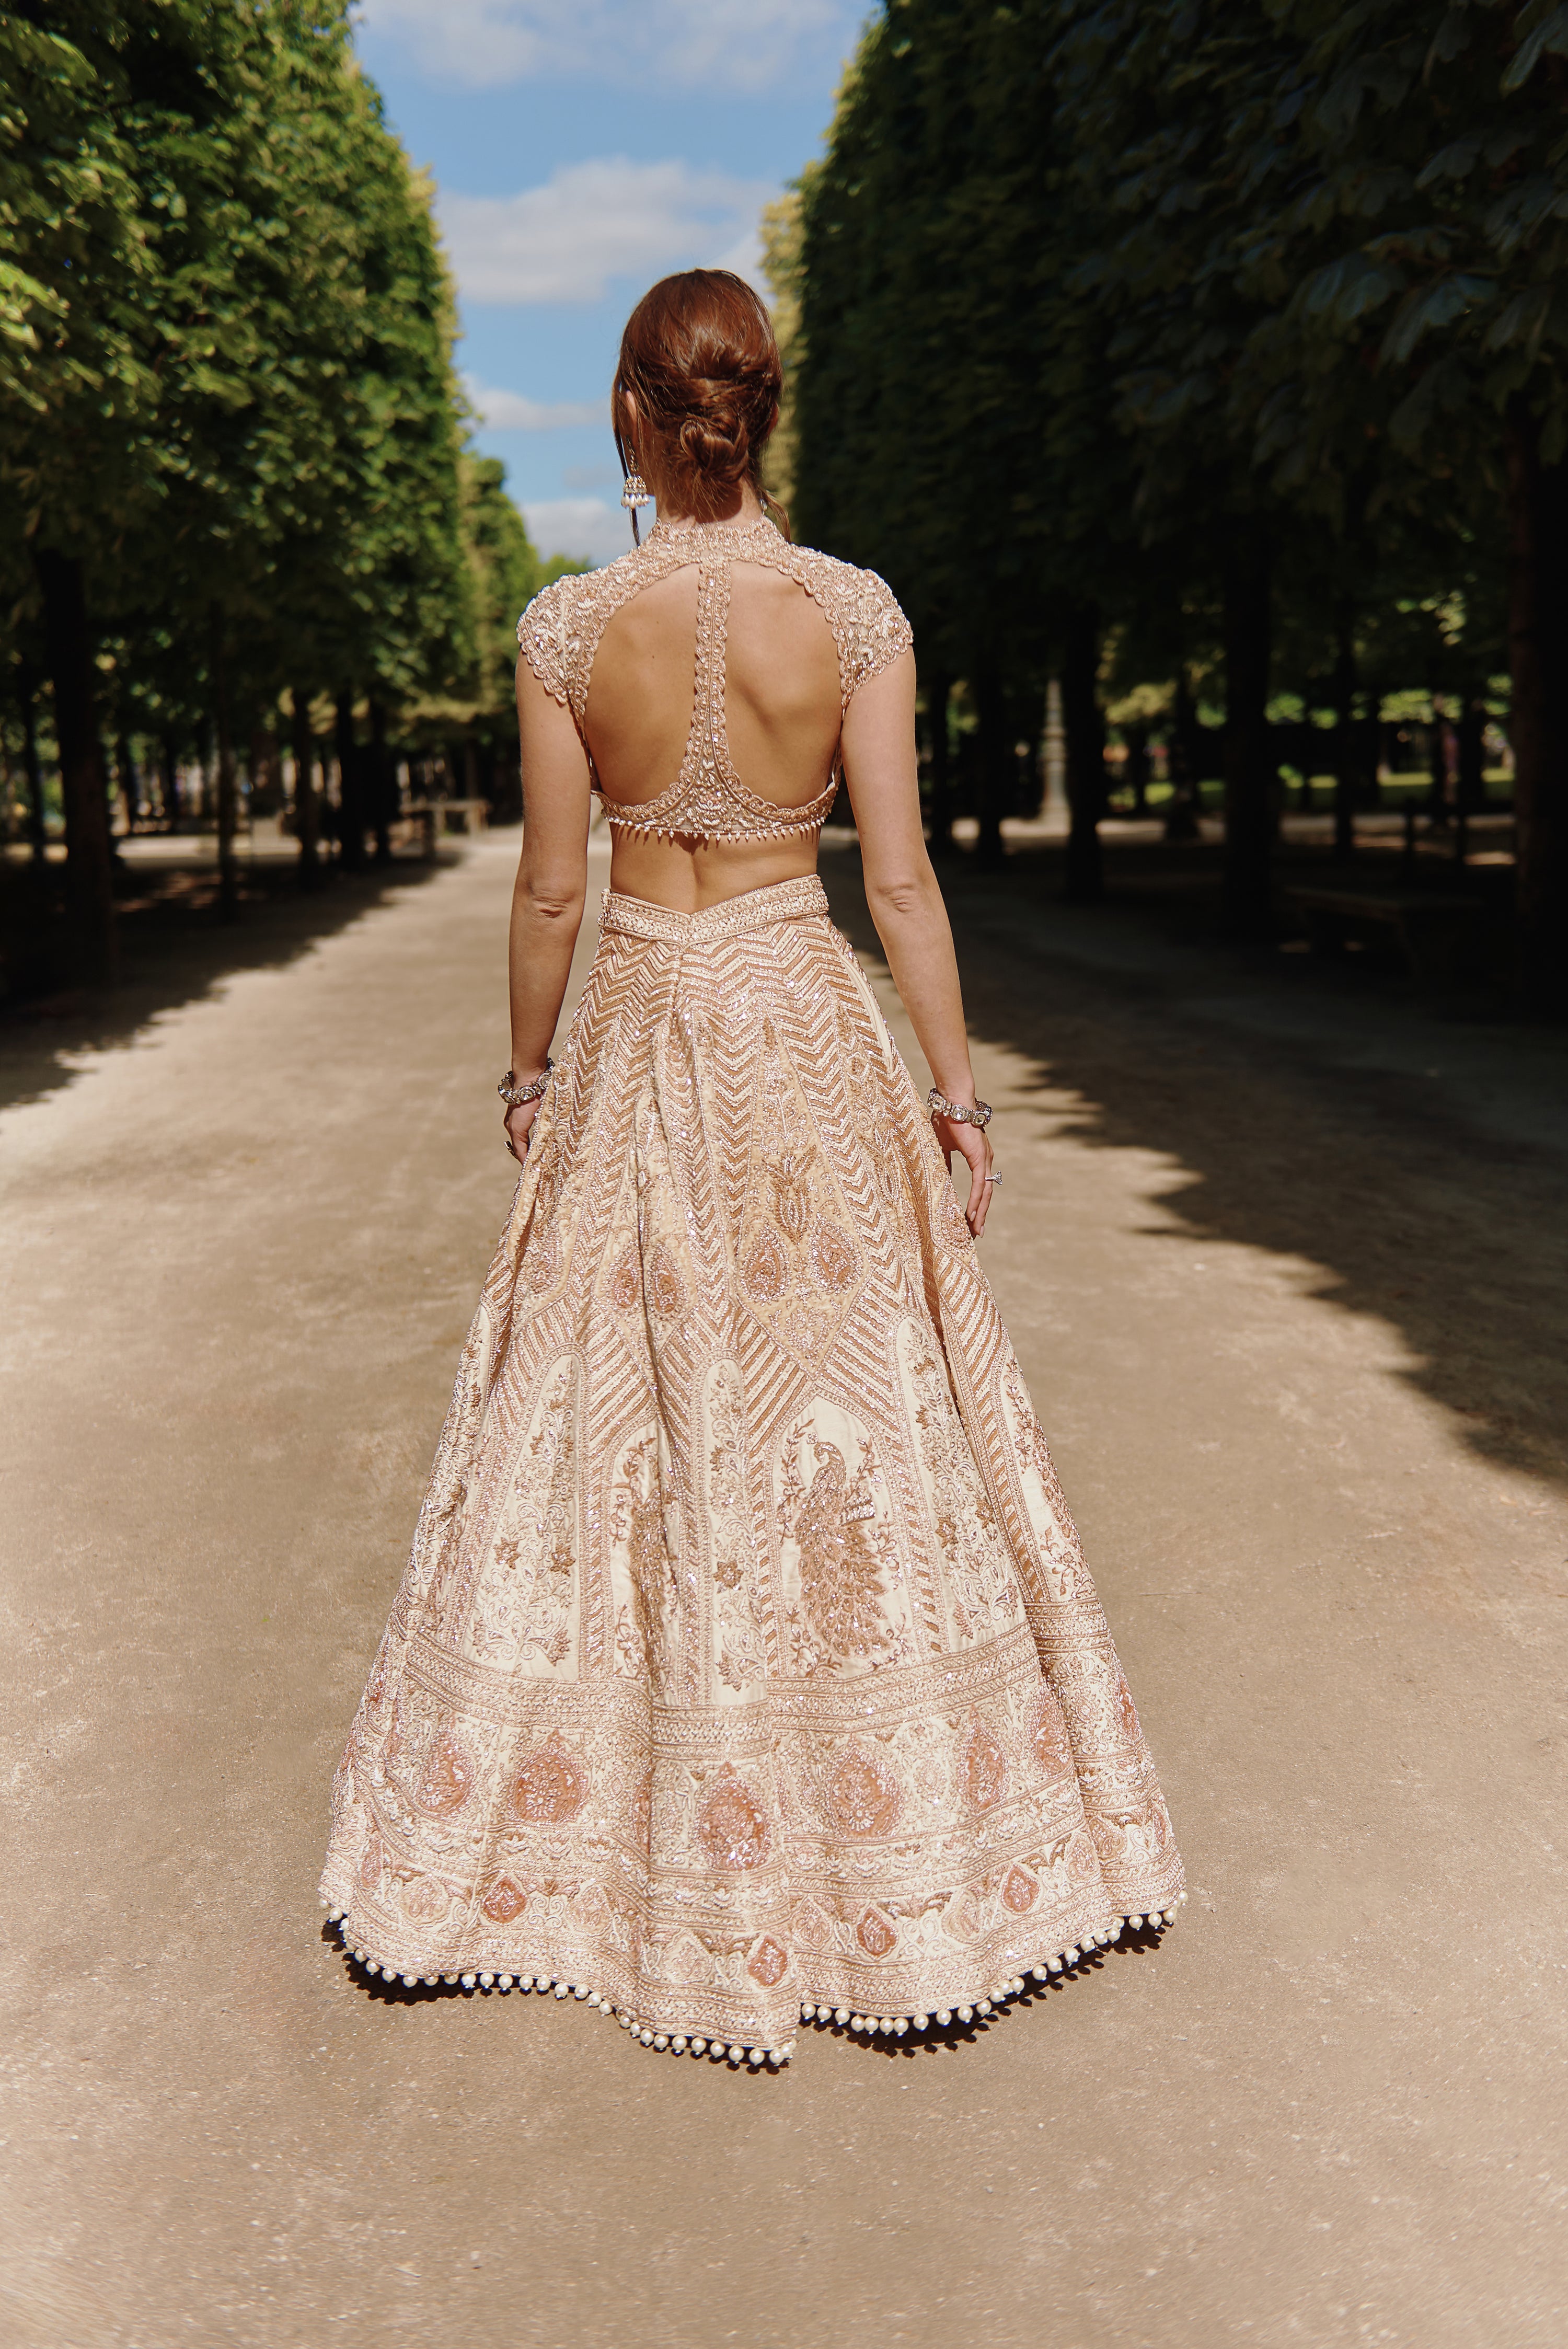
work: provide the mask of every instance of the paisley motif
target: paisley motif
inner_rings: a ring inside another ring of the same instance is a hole
[[[810,1260],[811,1272],[820,1286],[830,1294],[839,1295],[853,1286],[858,1268],[856,1254],[846,1235],[837,1226],[824,1219],[819,1219],[812,1239]]]
[[[449,1731],[443,1730],[435,1741],[413,1791],[415,1799],[424,1810],[435,1816],[446,1816],[459,1811],[468,1799],[473,1784],[472,1765],[460,1745]]]
[[[591,1988],[658,2033],[779,2051],[797,2034],[802,2004],[886,2017],[960,2007],[1088,1934],[1175,1904],[1182,1877],[1151,1763],[1042,1435],[920,1102],[865,980],[809,877],[687,914],[610,893],[600,942],[467,1343],[412,1555],[339,1773],[324,1891],[351,1949],[399,1975],[539,1975]]]
[[[970,1734],[964,1756],[964,1783],[969,1804],[976,1810],[990,1809],[1001,1800],[1006,1789],[1008,1774],[1006,1756],[996,1739],[984,1721],[977,1721]]]
[[[776,1304],[787,1292],[790,1285],[790,1273],[788,1259],[778,1239],[770,1229],[764,1227],[758,1237],[746,1260],[743,1276],[747,1288],[755,1298],[766,1304]]]
[[[851,1746],[834,1769],[824,1797],[824,1808],[830,1825],[841,1834],[858,1838],[886,1836],[894,1829],[903,1809],[903,1795],[895,1775],[882,1763],[858,1746]]]
[[[761,1865],[768,1856],[771,1840],[767,1819],[748,1785],[730,1770],[725,1771],[717,1786],[705,1799],[697,1813],[697,1835],[704,1851],[714,1867],[725,1870],[749,1870]]]
[[[492,1923],[500,1925],[510,1924],[521,1915],[527,1905],[526,1895],[511,1878],[502,1876],[493,1881],[480,1902],[481,1913]]]
[[[789,1963],[789,1953],[780,1941],[770,1936],[764,1936],[751,1953],[748,1965],[748,1971],[753,1980],[765,1988],[770,1989],[782,1980]]]
[[[512,1783],[511,1805],[520,1818],[530,1822],[560,1823],[574,1818],[586,1801],[589,1783],[586,1770],[558,1736],[552,1739],[524,1763]]]
[[[878,1909],[868,1908],[861,1917],[857,1929],[856,1938],[862,1949],[873,1959],[883,1959],[897,1946],[897,1935],[886,1917]]]

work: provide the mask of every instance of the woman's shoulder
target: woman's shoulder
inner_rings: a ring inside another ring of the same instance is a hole
[[[521,614],[516,629],[520,650],[535,675],[554,698],[581,713],[597,636],[607,617],[643,583],[644,570],[638,555],[647,554],[645,545],[599,567],[564,574],[540,589]]]
[[[913,628],[892,589],[879,573],[810,547],[795,549],[801,565],[797,576],[827,615],[838,646],[844,706],[859,688],[913,646]]]

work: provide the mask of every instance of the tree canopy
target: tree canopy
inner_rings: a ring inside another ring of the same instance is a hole
[[[799,182],[794,256],[796,497],[806,534],[883,570],[913,614],[926,670],[1033,694],[1049,669],[1063,678],[1075,825],[1068,887],[1092,895],[1106,681],[1212,673],[1223,689],[1227,915],[1237,932],[1267,932],[1274,772],[1266,711],[1285,674],[1326,678],[1348,739],[1370,688],[1441,672],[1471,711],[1495,674],[1507,669],[1516,796],[1521,991],[1537,1006],[1568,1009],[1568,717],[1553,678],[1568,652],[1564,241],[1568,236],[1568,10],[1461,0],[1442,14],[1408,0],[1022,0],[981,13],[960,0],[884,0],[845,81],[824,157]]]
[[[496,469],[465,453],[466,417],[452,369],[455,307],[424,181],[412,171],[354,56],[345,0],[49,0],[0,18],[0,552],[15,660],[43,667],[52,683],[75,909],[88,964],[111,965],[113,939],[102,733],[110,696],[117,723],[217,727],[221,843],[232,830],[232,741],[259,714],[325,693],[344,708],[412,704],[431,697],[498,714],[494,598],[531,593],[540,568]],[[356,802],[346,764],[345,855],[361,854],[366,810]]]

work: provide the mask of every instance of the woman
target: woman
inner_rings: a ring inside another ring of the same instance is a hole
[[[504,1127],[524,1173],[467,1346],[411,1559],[338,1775],[323,1899],[372,1974],[585,1997],[654,2046],[783,2063],[800,2017],[900,2034],[985,2013],[1133,1927],[1173,1919],[1182,1878],[1151,1763],[1033,1411],[974,1250],[998,1174],[973,1081],[950,933],[920,828],[910,627],[880,578],[792,544],[763,514],[758,468],[782,379],[767,313],[742,280],[698,270],[655,285],[627,324],[613,400],[633,515],[651,482],[661,517],[647,541],[603,571],[554,582],[522,616],[518,685],[526,825],[511,937],[512,1050]],[[936,1085],[923,1109],[814,874],[818,837],[841,774],[859,829],[868,904]],[[614,839],[598,952],[557,1067],[548,1060],[583,907],[592,793],[599,793]],[[965,1178],[961,1209],[944,1169],[956,1155]]]

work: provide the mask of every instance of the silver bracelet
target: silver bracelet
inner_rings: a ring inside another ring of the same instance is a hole
[[[543,1073],[524,1086],[517,1087],[513,1071],[510,1070],[496,1090],[508,1109],[539,1101],[546,1090],[553,1061],[547,1057]]]
[[[971,1124],[984,1131],[991,1120],[994,1112],[989,1104],[977,1099],[974,1109],[951,1102],[937,1088],[933,1087],[927,1095],[927,1105],[934,1123],[943,1116],[954,1123]]]

